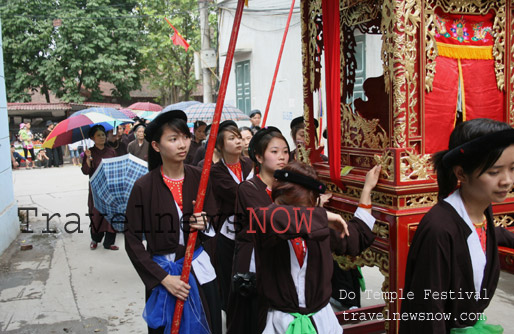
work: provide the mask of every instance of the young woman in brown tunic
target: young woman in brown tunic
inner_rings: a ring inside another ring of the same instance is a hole
[[[266,207],[272,203],[271,192],[275,170],[283,168],[289,161],[289,146],[279,129],[272,127],[267,127],[257,131],[249,143],[249,155],[259,172],[252,178],[241,183],[237,191],[236,210],[236,221],[235,226],[236,234],[232,284],[229,297],[227,313],[227,333],[257,333],[257,322],[259,309],[255,283],[255,273],[254,234],[249,232],[249,208],[255,208]]]
[[[82,172],[90,178],[94,173],[101,162],[103,158],[109,158],[116,157],[116,152],[111,148],[106,145],[106,132],[104,127],[100,125],[96,125],[91,128],[89,132],[89,136],[94,142],[94,146],[87,150],[86,148],[82,164]],[[92,240],[90,244],[90,249],[94,251],[97,247],[97,244],[103,240],[103,245],[105,249],[118,250],[118,246],[114,245],[116,237],[116,232],[111,225],[94,206],[91,187],[89,184],[88,205],[88,214],[90,218],[90,222],[91,236]]]
[[[514,234],[501,227],[495,227],[491,206],[491,202],[504,202],[514,183],[514,131],[508,124],[488,119],[474,119],[457,125],[450,137],[449,149],[435,154],[433,159],[436,170],[439,189],[439,201],[421,220],[410,247],[406,265],[404,295],[411,294],[412,298],[402,300],[400,333],[474,333],[501,333],[499,326],[487,325],[481,316],[493,297],[499,277],[498,245],[514,248]],[[417,320],[406,320],[415,315]]]
[[[237,188],[240,183],[245,180],[253,177],[253,166],[252,162],[249,158],[241,156],[243,145],[240,133],[238,129],[237,125],[234,121],[228,120],[221,123],[219,127],[216,143],[216,147],[221,156],[221,160],[212,166],[210,178],[213,187],[213,191],[219,205],[217,230],[218,232],[215,251],[217,276],[219,280],[223,309],[226,310],[231,281],[231,277],[234,249],[235,230],[234,221],[235,205]]]
[[[215,235],[213,228],[205,224],[201,214],[192,215],[202,171],[196,167],[184,164],[191,138],[187,125],[187,118],[183,111],[176,110],[164,113],[155,118],[145,129],[145,138],[150,142],[149,157],[149,173],[137,180],[132,190],[126,210],[127,228],[125,234],[125,247],[128,255],[146,287],[146,298],[150,300],[161,293],[186,301],[184,309],[190,308],[195,315],[193,321],[184,315],[181,326],[196,326],[204,332],[221,333],[221,314],[216,276],[208,254],[202,249],[202,242]],[[190,227],[199,230],[194,259],[192,263],[192,274],[188,285],[179,279]],[[216,205],[210,186],[206,190],[203,213],[212,216],[216,215]],[[168,321],[158,326],[153,323],[149,323],[149,333],[164,333],[166,326],[168,334],[173,316],[173,309],[167,309]],[[202,300],[200,310],[189,297],[190,293],[199,294]],[[180,266],[174,275],[164,269],[163,265],[172,267]],[[153,314],[148,308],[152,305],[147,304],[145,311],[145,320],[149,321],[149,315]],[[204,318],[209,322],[209,328],[204,328]],[[157,313],[164,313],[165,310],[153,310]],[[146,247],[142,242],[146,238]]]
[[[258,327],[260,333],[284,333],[290,329],[294,333],[308,333],[339,334],[343,331],[329,303],[332,292],[331,282],[333,267],[332,250],[339,254],[357,255],[372,244],[375,236],[371,231],[375,220],[371,214],[371,191],[377,183],[380,172],[380,166],[374,167],[367,173],[358,208],[352,220],[347,223],[338,215],[316,205],[319,201],[319,195],[324,192],[325,186],[317,180],[316,173],[312,167],[292,161],[281,170],[275,171],[272,192],[273,204],[259,210],[253,218],[253,227],[256,231],[256,260],[258,293],[262,294],[267,302],[266,309],[267,315],[265,322],[260,321]],[[331,235],[330,229],[338,232]]]

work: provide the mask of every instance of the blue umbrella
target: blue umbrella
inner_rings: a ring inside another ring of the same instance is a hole
[[[130,154],[127,154],[119,157],[103,159],[95,172],[91,178],[90,181],[95,208],[109,221],[115,230],[120,231],[124,231],[125,213],[129,197],[135,181],[148,172],[147,162]]]
[[[169,105],[162,110],[162,112],[165,112],[173,110],[180,110],[184,111],[187,108],[193,105],[201,103],[197,101],[182,101],[184,102],[180,102],[173,104]]]

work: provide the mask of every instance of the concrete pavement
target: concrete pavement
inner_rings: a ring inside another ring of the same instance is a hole
[[[87,211],[87,192],[88,180],[77,167],[68,166],[61,168],[18,170],[13,172],[15,193],[19,207],[38,207],[38,216],[34,218],[34,212],[30,212],[32,234],[23,233],[0,258],[0,333],[146,333],[146,325],[141,316],[144,305],[144,287],[128,258],[124,250],[123,236],[119,234],[115,244],[121,247],[119,251],[104,250],[101,246],[95,251],[90,250],[89,220],[85,215]],[[55,213],[61,214],[50,221],[50,225],[58,230],[57,234],[40,233],[46,226],[46,215]],[[64,224],[71,222],[67,229],[72,230],[78,228],[79,217],[82,233],[64,233]],[[20,251],[21,244],[33,244],[33,250]]]
[[[0,333],[14,334],[29,333],[146,333],[146,325],[141,316],[144,305],[144,286],[125,253],[122,235],[118,235],[116,244],[120,247],[119,251],[104,250],[100,245],[96,251],[89,250],[90,237],[88,228],[89,220],[85,215],[87,211],[87,177],[82,174],[79,167],[68,166],[61,168],[18,170],[13,172],[15,194],[19,207],[36,207],[39,214],[30,213],[32,234],[20,234],[6,252],[0,256]],[[506,333],[514,333],[514,319],[511,314],[514,307],[514,275],[502,273],[497,291],[486,313],[491,324],[502,324]],[[383,278],[376,268],[362,268],[368,289],[379,292]],[[46,215],[61,214],[50,221],[50,227],[56,227],[58,234],[40,233],[46,226]],[[381,301],[362,299],[363,306],[377,304]],[[82,232],[65,233],[65,224],[69,230],[77,229],[78,221]],[[33,249],[20,252],[20,245],[31,244]]]

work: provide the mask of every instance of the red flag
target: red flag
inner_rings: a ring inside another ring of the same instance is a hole
[[[171,38],[174,45],[178,45],[184,47],[185,51],[187,52],[189,45],[185,39],[181,36],[175,27],[171,24],[167,18],[165,18],[165,19],[170,26],[174,31],[174,33],[172,37]]]

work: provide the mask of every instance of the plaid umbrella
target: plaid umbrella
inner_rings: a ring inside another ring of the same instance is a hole
[[[149,111],[158,112],[162,110],[162,107],[159,105],[154,103],[146,102],[138,102],[126,107],[134,111]]]
[[[188,122],[193,122],[199,120],[204,121],[208,123],[212,122],[216,105],[215,103],[198,103],[190,106],[184,110],[188,118]],[[249,116],[244,113],[239,109],[235,107],[227,105],[224,105],[222,110],[221,121],[228,120],[250,120]]]
[[[196,104],[200,104],[200,102],[196,101],[182,101],[184,102],[180,102],[166,106],[162,111],[163,112],[165,112],[173,110],[184,110],[191,106]]]
[[[129,197],[135,181],[148,172],[147,162],[130,154],[127,154],[119,157],[103,159],[95,172],[91,178],[90,181],[95,208],[110,222],[115,230],[120,231],[124,230],[125,217],[124,216]]]
[[[77,115],[71,116],[57,124],[50,134],[48,135],[43,144],[43,148],[52,148],[76,142],[85,138],[88,134],[90,128],[95,125],[102,125],[106,131],[113,129],[116,126],[133,122],[131,119],[126,117],[122,118],[114,118],[107,115],[94,112],[90,112]]]

